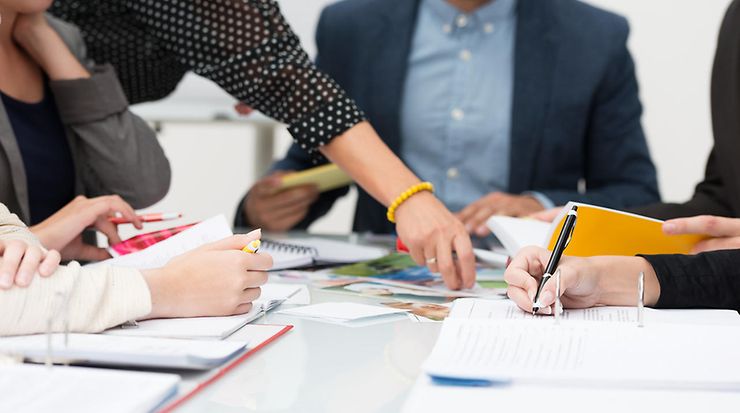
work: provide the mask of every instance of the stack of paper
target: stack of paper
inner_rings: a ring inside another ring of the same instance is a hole
[[[43,366],[31,365],[2,365],[0,369],[0,386],[3,390],[0,399],[0,412],[66,412],[85,413],[89,412],[132,413],[153,411],[176,393],[180,379],[178,375],[71,367],[54,367],[50,369]]]
[[[68,362],[74,364],[81,364],[167,368],[198,370],[207,369],[221,365],[246,347],[246,341],[223,341],[211,342],[192,340],[154,338],[142,337],[116,337],[98,334],[69,334],[66,341],[64,334],[52,334],[51,339],[53,360],[57,362]],[[41,362],[45,362],[48,347],[46,335],[32,335],[12,337],[0,339],[0,353],[19,355],[29,360]]]
[[[405,314],[406,310],[346,302],[330,302],[283,310],[279,312],[282,314],[307,318],[334,323],[348,323],[360,321],[365,321],[401,314]]]
[[[730,367],[740,365],[740,354],[727,344],[740,341],[740,327],[658,324],[640,328],[634,325],[594,323],[564,322],[559,325],[510,321],[448,318],[444,323],[438,340],[432,353],[424,365],[424,372],[438,381],[475,384],[521,383],[600,386],[630,388],[668,388],[730,390],[740,389],[740,370]]]

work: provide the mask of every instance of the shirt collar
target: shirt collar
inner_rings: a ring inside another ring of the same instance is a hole
[[[439,18],[443,24],[455,27],[455,23],[459,16],[464,15],[475,20],[482,22],[495,22],[515,16],[518,0],[492,0],[470,14],[466,14],[452,5],[446,0],[424,0],[423,5],[433,11],[433,14]]]

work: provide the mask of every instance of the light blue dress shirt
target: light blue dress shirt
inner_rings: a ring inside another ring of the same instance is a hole
[[[495,0],[467,15],[443,0],[421,0],[411,48],[401,111],[402,155],[405,161],[420,178],[434,184],[439,198],[453,211],[458,211],[490,192],[508,190],[510,152],[517,0]]]

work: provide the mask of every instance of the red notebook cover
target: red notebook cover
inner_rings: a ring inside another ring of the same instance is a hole
[[[192,391],[178,397],[163,408],[159,413],[168,413],[173,411],[195,396],[203,390],[223,377],[251,356],[263,348],[276,340],[292,329],[293,325],[286,325],[283,329],[278,332],[268,339],[264,341],[257,346],[238,357],[219,369],[215,374],[203,382],[198,384]]]

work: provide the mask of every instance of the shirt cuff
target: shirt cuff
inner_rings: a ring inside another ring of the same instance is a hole
[[[322,146],[329,143],[332,139],[343,134],[348,130],[366,119],[365,115],[352,99],[344,96],[342,98],[323,105],[319,110],[303,117],[289,126],[288,130],[302,149],[313,155],[317,155],[318,149]],[[317,161],[321,157],[317,156],[313,161]]]
[[[523,195],[533,197],[537,201],[542,205],[544,209],[551,209],[556,206],[552,200],[540,192],[534,191],[527,191],[521,194]]]
[[[66,124],[88,123],[98,121],[128,109],[128,102],[113,67],[109,64],[93,68],[89,78],[51,81],[50,86],[55,98],[61,119]]]

